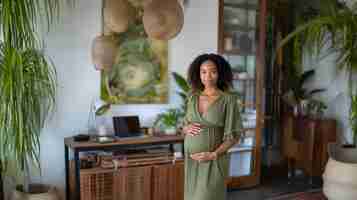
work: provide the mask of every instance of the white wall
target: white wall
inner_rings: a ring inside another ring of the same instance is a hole
[[[54,185],[60,189],[63,195],[65,178],[64,159],[64,148],[63,141],[64,137],[72,136],[87,129],[88,114],[91,101],[99,96],[100,73],[96,71],[91,63],[90,51],[92,39],[100,33],[101,27],[101,0],[77,0],[74,8],[64,8],[59,23],[53,26],[51,31],[46,38],[46,48],[47,52],[56,65],[58,76],[57,108],[51,119],[48,121],[41,137],[41,146],[42,182]],[[182,32],[174,39],[169,42],[169,67],[170,71],[175,71],[185,75],[189,63],[200,53],[217,51],[218,4],[218,0],[192,0],[185,12],[185,22]],[[171,78],[170,89],[170,103],[165,105],[139,105],[117,106],[113,107],[113,114],[128,114],[132,113],[139,114],[144,126],[150,126],[158,113],[171,106],[176,106],[180,103],[180,99],[175,93],[176,88]]]

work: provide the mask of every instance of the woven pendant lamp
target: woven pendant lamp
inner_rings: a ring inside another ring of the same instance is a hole
[[[117,41],[115,40],[113,36],[109,35],[100,35],[102,36],[98,36],[93,40],[92,47],[92,61],[95,66],[96,71],[97,70],[109,70],[114,64],[118,49]]]
[[[153,1],[151,0],[128,0],[130,4],[131,3],[134,7],[141,7],[145,6]]]
[[[133,22],[135,18],[135,10],[133,6],[127,1],[129,0],[105,0],[104,7],[104,22],[107,27],[113,32],[119,33],[124,32],[128,29],[129,24]]]
[[[177,0],[153,0],[148,4],[144,7],[143,22],[145,31],[149,37],[156,39],[163,40],[168,40],[174,38],[181,30],[183,26],[184,20],[184,16],[182,7]]]

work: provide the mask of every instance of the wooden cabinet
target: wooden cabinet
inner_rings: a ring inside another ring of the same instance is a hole
[[[261,138],[264,121],[263,97],[264,93],[264,79],[265,57],[264,53],[265,47],[265,23],[267,4],[267,0],[219,0],[219,15],[218,52],[226,58],[232,66],[234,91],[240,96],[242,111],[242,116],[245,133],[238,144],[237,144],[230,150],[231,156],[230,171],[230,175],[227,181],[229,188],[238,188],[254,186],[260,184],[261,144]]]
[[[175,165],[163,165],[153,166],[152,195],[152,200],[184,200],[184,163],[182,162]]]
[[[97,169],[81,169],[80,176],[81,181],[80,186],[81,200],[183,200],[184,194],[184,161],[179,161],[174,164],[170,163],[169,164],[151,165],[125,168],[121,168],[117,170],[96,168]],[[72,189],[73,191],[73,175],[71,175],[72,181],[71,180]]]
[[[286,158],[288,163],[289,170],[293,175],[296,167],[303,169],[306,174],[310,176],[321,176],[328,159],[328,153],[327,149],[328,143],[335,142],[336,140],[336,121],[332,119],[314,119],[303,117],[295,117],[292,115],[285,115],[283,118],[283,154]]]
[[[142,166],[144,167],[121,168],[114,174],[114,178],[113,187],[114,185],[113,194],[113,200],[130,200],[134,199],[141,200],[151,200],[152,182],[152,166]]]
[[[106,151],[121,150],[134,146],[138,148],[143,146],[168,145],[171,153],[173,153],[173,145],[177,143],[182,143],[184,140],[183,136],[175,135],[166,136],[151,136],[140,138],[130,138],[123,140],[119,140],[109,143],[99,143],[94,140],[83,142],[74,141],[73,137],[65,138],[64,140],[66,180],[66,199],[81,200],[155,200],[159,199],[172,200],[183,200],[184,180],[184,165],[183,158],[173,161],[173,157],[170,156],[163,159],[148,157],[141,159],[132,160],[128,159],[128,167],[121,167],[116,170],[112,169],[105,169],[100,167],[96,167],[88,169],[80,169],[81,163],[78,155],[83,152],[94,151]],[[73,152],[73,160],[70,160],[69,152],[70,148]]]

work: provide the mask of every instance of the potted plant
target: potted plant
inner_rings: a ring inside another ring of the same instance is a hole
[[[29,182],[30,178],[29,169],[31,165],[39,166],[40,138],[40,134],[47,116],[52,110],[55,104],[56,88],[56,72],[52,63],[44,53],[41,47],[42,42],[37,33],[39,23],[42,18],[49,26],[57,14],[60,2],[59,0],[47,1],[39,2],[35,0],[25,1],[2,0],[0,3],[0,30],[3,37],[0,43],[0,167],[2,175],[7,174],[11,171],[21,178],[21,191],[15,191],[14,196],[22,192],[30,192]]]
[[[172,72],[172,75],[176,83],[179,87],[181,91],[177,91],[177,92],[182,99],[183,103],[182,103],[180,108],[173,108],[169,109],[165,112],[158,115],[154,123],[154,127],[164,131],[167,134],[173,134],[177,132],[177,127],[180,127],[180,124],[185,114],[188,97],[191,90],[191,88],[187,81],[184,77],[179,74],[175,72]]]
[[[175,72],[172,72],[173,77],[176,83],[179,87],[182,90],[177,92],[180,96],[182,98],[183,102],[181,106],[182,111],[186,111],[186,106],[188,97],[191,90],[191,88],[186,79],[179,74]]]
[[[165,112],[158,115],[154,123],[154,127],[158,128],[168,135],[176,134],[177,130],[176,129],[179,123],[180,123],[180,119],[182,119],[184,115],[184,114],[180,109],[172,108],[173,109],[169,109]]]
[[[348,93],[351,99],[350,120],[353,134],[355,135],[356,128],[356,116],[354,115],[356,103],[355,95],[352,88],[353,84],[351,75],[357,70],[357,39],[356,35],[357,25],[357,16],[355,12],[356,2],[350,7],[343,3],[333,0],[328,0],[321,4],[322,8],[318,14],[304,24],[297,26],[295,30],[282,40],[278,48],[282,47],[294,38],[298,36],[305,48],[311,55],[320,55],[322,49],[327,49],[329,53],[334,53],[338,55],[337,64],[340,69],[344,69],[347,73],[349,86]],[[324,192],[328,199],[335,200],[351,200],[356,199],[357,193],[357,160],[356,158],[357,152],[356,148],[346,148],[347,146],[333,144],[329,146],[329,152],[330,158],[328,162],[323,176],[324,182]],[[348,147],[355,146],[356,141],[354,137],[352,145],[348,145]]]

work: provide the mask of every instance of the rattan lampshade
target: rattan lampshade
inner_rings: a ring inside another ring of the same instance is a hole
[[[92,60],[94,65],[97,70],[109,69],[114,65],[116,56],[117,55],[118,47],[117,43],[113,36],[107,35],[102,35],[97,37],[93,40],[92,47]]]
[[[111,31],[119,33],[124,32],[128,29],[129,24],[132,23],[135,17],[135,10],[132,5],[127,1],[129,0],[105,0],[104,7],[104,20],[105,26],[109,28],[110,30]]]
[[[184,17],[183,10],[181,6],[177,0],[153,0],[144,7],[143,22],[145,30],[149,37],[161,40],[168,40],[174,38],[181,30],[183,26],[184,21]]]

